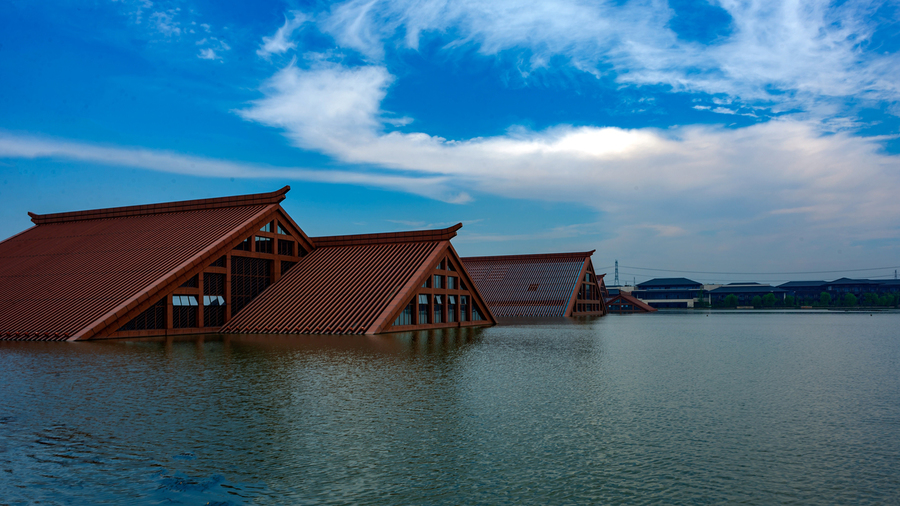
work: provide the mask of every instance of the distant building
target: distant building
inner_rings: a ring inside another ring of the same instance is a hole
[[[592,252],[470,257],[461,259],[495,317],[536,317],[601,316],[606,314],[604,275],[596,275],[591,262]]]
[[[736,296],[738,301],[738,305],[751,305],[753,298],[757,296],[762,297],[768,294],[773,294],[778,301],[783,301],[787,292],[786,290],[766,284],[754,283],[732,283],[715,289],[708,292],[710,304],[715,304],[722,303],[730,295]]]
[[[834,297],[840,297],[848,293],[858,296],[870,292],[879,292],[883,282],[863,279],[841,278],[826,284],[826,291]]]
[[[685,278],[656,278],[636,285],[636,289],[631,292],[632,296],[655,308],[693,308],[704,288],[704,284]]]
[[[786,290],[788,294],[793,296],[799,301],[806,301],[818,300],[822,293],[827,293],[834,299],[840,298],[849,293],[859,297],[867,293],[874,293],[880,295],[895,293],[900,293],[900,280],[876,280],[841,278],[830,282],[822,281],[793,281],[782,284],[778,287]]]
[[[821,293],[827,290],[827,282],[823,281],[791,281],[778,286],[797,300],[810,300],[819,298]]]

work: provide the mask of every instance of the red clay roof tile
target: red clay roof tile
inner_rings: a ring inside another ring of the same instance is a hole
[[[78,221],[147,215],[198,210],[208,210],[234,207],[267,205],[276,204],[284,200],[286,193],[291,189],[288,185],[279,190],[268,193],[194,200],[154,204],[69,212],[40,215],[33,213],[28,213],[34,223],[40,225]]]

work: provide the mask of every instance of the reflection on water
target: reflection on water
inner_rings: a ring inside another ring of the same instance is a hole
[[[452,503],[794,503],[895,502],[900,495],[900,343],[896,342],[899,314],[660,314],[575,320],[511,321],[489,329],[450,329],[377,336],[218,336],[81,343],[0,343],[0,504],[161,503],[189,504]]]

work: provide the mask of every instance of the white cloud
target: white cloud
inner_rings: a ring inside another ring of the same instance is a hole
[[[232,48],[225,42],[215,37],[206,37],[194,43],[198,46],[208,46],[201,49],[197,56],[201,59],[212,60],[223,60],[220,53],[228,51]]]
[[[304,23],[308,20],[307,16],[298,11],[292,11],[289,17],[285,15],[285,22],[276,32],[272,37],[263,37],[263,42],[256,54],[266,58],[273,54],[280,54],[296,47],[296,43],[290,40],[294,32]]]
[[[370,66],[349,68],[334,64],[323,62],[308,70],[301,70],[294,61],[267,81],[263,88],[266,98],[255,101],[251,107],[237,112],[244,118],[268,125],[283,128],[297,146],[315,150],[339,151],[347,144],[371,141],[380,125],[380,104],[393,78],[384,67]]]
[[[180,23],[175,19],[180,9],[172,9],[165,11],[161,11],[155,12],[149,16],[149,18],[159,32],[168,37],[176,37],[181,35]]]
[[[803,208],[809,212],[790,213],[791,219],[802,219],[804,227],[827,229],[859,238],[886,233],[896,235],[900,219],[900,202],[894,197],[900,188],[900,158],[882,153],[879,138],[856,137],[843,132],[827,135],[816,122],[792,116],[736,130],[714,125],[676,127],[668,130],[559,126],[537,132],[516,127],[502,136],[452,140],[421,133],[385,132],[380,105],[393,78],[385,68],[375,65],[352,68],[323,63],[311,69],[300,69],[294,62],[274,75],[263,87],[264,97],[238,112],[243,118],[281,129],[296,146],[326,153],[345,163],[379,167],[407,175],[442,178],[457,192],[472,190],[512,198],[575,202],[615,215],[621,226],[645,227],[664,237],[690,236],[704,226],[730,226],[754,234],[788,225],[771,210]]]
[[[198,58],[202,59],[213,60],[222,59],[215,52],[212,48],[206,48],[199,51]]]
[[[849,96],[896,102],[900,96],[900,56],[865,50],[875,29],[872,13],[882,4],[877,0],[836,4],[822,0],[805,2],[723,0],[717,3],[732,17],[732,35],[708,45],[680,39],[669,24],[674,14],[663,1],[653,0],[625,2],[580,2],[557,0],[497,0],[490,2],[471,0],[352,0],[334,7],[320,25],[342,45],[356,49],[376,60],[383,56],[385,43],[398,34],[404,34],[406,46],[416,49],[422,32],[459,33],[459,39],[453,45],[475,44],[483,54],[495,54],[509,50],[527,50],[534,69],[556,55],[567,57],[576,68],[599,75],[608,65],[617,71],[618,80],[626,83],[671,85],[675,90],[725,94],[749,100],[771,101],[787,109]]]

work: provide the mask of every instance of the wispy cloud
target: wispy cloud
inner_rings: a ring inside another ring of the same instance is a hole
[[[152,13],[149,17],[150,21],[160,33],[168,37],[176,37],[182,34],[180,23],[175,19],[180,9],[171,9],[164,11],[159,11]]]
[[[458,38],[448,46],[475,44],[483,54],[498,54],[505,51],[521,51],[529,58],[529,68],[541,67],[554,56],[566,57],[574,67],[599,75],[612,68],[621,83],[670,85],[674,90],[722,94],[783,105],[782,109],[812,105],[829,98],[850,96],[895,102],[900,92],[900,54],[869,50],[867,44],[878,27],[871,16],[883,2],[879,0],[838,3],[823,1],[801,2],[724,0],[714,3],[726,11],[732,26],[729,36],[705,44],[683,39],[671,28],[675,12],[664,2],[572,2],[561,0],[499,0],[488,2],[469,0],[351,0],[334,7],[320,25],[343,46],[355,48],[377,61],[384,56],[385,46],[400,34],[406,47],[417,48],[422,33],[458,33]]]
[[[291,180],[365,186],[395,190],[453,203],[466,202],[469,198],[466,194],[452,192],[448,187],[446,178],[439,176],[420,177],[357,171],[316,170],[298,167],[278,167],[213,159],[151,149],[100,146],[93,144],[12,134],[0,131],[0,158],[21,158],[25,159],[48,158],[75,160],[117,167],[127,167],[194,176],[225,178],[257,178]]]
[[[201,49],[197,57],[201,59],[212,60],[219,60],[222,58],[217,55],[213,49],[209,48],[204,48],[206,49]]]
[[[222,60],[220,53],[223,52],[228,51],[232,48],[225,42],[215,37],[209,36],[211,37],[206,37],[196,42],[196,46],[201,46],[201,50],[198,54],[198,58],[209,60]]]
[[[285,15],[285,23],[270,37],[263,37],[263,42],[257,51],[257,55],[266,58],[273,54],[281,54],[296,47],[296,43],[290,40],[294,32],[308,20],[308,17],[300,11],[291,11],[289,16]]]

